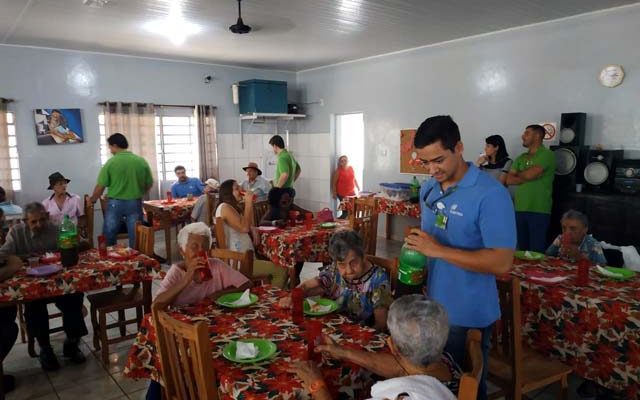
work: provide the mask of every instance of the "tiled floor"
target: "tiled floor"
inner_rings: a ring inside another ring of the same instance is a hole
[[[85,321],[91,333],[83,338],[81,348],[87,356],[87,363],[80,365],[69,365],[61,356],[64,333],[59,333],[52,336],[52,343],[62,365],[59,371],[46,373],[42,371],[37,358],[28,357],[26,345],[18,341],[4,362],[4,373],[16,375],[17,381],[17,389],[6,396],[6,400],[67,400],[88,399],[95,400],[128,399],[145,399],[147,382],[128,379],[122,373],[131,341],[111,346],[110,362],[108,366],[102,363],[99,354],[93,352],[91,325],[88,316]],[[379,239],[377,253],[381,256],[398,257],[402,243]],[[539,400],[556,399],[557,387],[552,387],[530,396]],[[303,270],[302,275],[303,279],[317,275],[317,264],[308,263]],[[578,399],[575,389],[581,380],[573,376],[570,381],[570,399]],[[161,236],[156,239],[158,254],[164,254],[163,241]],[[131,325],[128,330],[135,331],[135,325]],[[154,292],[159,282],[154,282]]]

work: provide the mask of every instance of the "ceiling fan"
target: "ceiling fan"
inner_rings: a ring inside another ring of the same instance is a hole
[[[244,24],[244,23],[241,16],[241,0],[238,0],[238,17],[237,21],[235,25],[231,25],[229,28],[230,31],[235,34],[244,34],[248,33],[253,29],[249,26]]]

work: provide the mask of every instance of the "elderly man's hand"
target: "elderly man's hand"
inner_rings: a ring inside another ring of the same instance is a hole
[[[411,230],[409,235],[404,239],[409,248],[417,251],[428,257],[440,258],[444,247],[433,237],[417,228]]]
[[[320,380],[323,380],[323,376],[317,366],[311,361],[298,361],[300,362],[292,363],[291,365],[287,370],[291,373],[295,374],[302,380],[304,384],[306,389],[309,390],[309,387],[314,383]]]
[[[328,335],[322,334],[323,344],[316,346],[314,350],[317,352],[321,352],[325,353],[331,357],[335,359],[341,359],[345,357],[347,349],[339,345]]]

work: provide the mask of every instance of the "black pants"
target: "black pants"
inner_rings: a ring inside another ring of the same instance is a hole
[[[46,347],[50,346],[49,335],[49,317],[47,308],[47,304],[54,303],[63,315],[63,329],[68,338],[76,339],[82,337],[88,333],[82,312],[84,293],[74,293],[53,298],[34,301],[25,305],[25,318],[29,335],[35,338],[41,347]]]
[[[10,306],[6,307],[0,307],[0,363],[7,356],[16,341],[18,333],[18,327],[16,323],[17,307],[15,306]]]

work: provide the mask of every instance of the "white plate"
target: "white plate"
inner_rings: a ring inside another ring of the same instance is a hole
[[[33,276],[45,276],[53,274],[58,272],[62,270],[62,266],[58,264],[51,264],[47,265],[42,265],[38,267],[34,268],[29,267],[25,270],[27,274]]]

